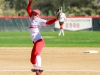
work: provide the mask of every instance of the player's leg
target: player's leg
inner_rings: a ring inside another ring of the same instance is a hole
[[[64,30],[63,29],[61,30],[63,37],[64,35]]]
[[[42,72],[36,71],[36,75],[40,75],[41,73]]]
[[[35,44],[32,49],[31,55],[31,59],[30,60],[34,67],[38,66],[37,65],[36,59],[36,55],[34,54],[35,52]]]
[[[60,30],[58,36],[60,36],[62,32],[62,22],[59,22],[60,26]]]
[[[43,39],[39,40],[38,41],[34,43],[34,47],[33,50],[34,48],[32,55],[31,56],[31,60],[32,64],[37,64],[36,67],[35,67],[31,70],[35,71],[33,70],[42,70],[41,65],[41,58],[40,54],[42,50],[42,48],[43,48],[45,43]]]
[[[60,28],[61,34],[65,35],[64,34],[63,27],[64,22],[60,22]]]
[[[62,35],[61,34],[61,30],[59,30],[58,36]]]
[[[42,75],[40,74],[44,71],[36,71],[36,75]]]

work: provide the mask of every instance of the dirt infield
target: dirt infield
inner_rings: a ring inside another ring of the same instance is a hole
[[[41,54],[42,58],[42,66],[44,70],[45,71],[41,74],[44,75],[100,75],[100,53],[95,54],[92,54],[84,53],[85,50],[98,50],[100,52],[100,48],[94,47],[95,48],[91,47],[93,48],[83,47],[84,48],[80,47],[79,48],[77,47],[71,47],[73,48],[69,47],[46,47],[44,48],[43,49],[43,50]],[[0,47],[0,75],[35,75],[35,73],[31,72],[30,69],[32,68],[32,64],[30,62],[31,47]]]

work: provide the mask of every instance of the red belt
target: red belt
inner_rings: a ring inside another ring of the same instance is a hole
[[[29,28],[35,28],[31,26],[30,26]]]
[[[37,26],[31,26],[28,28],[37,28]]]

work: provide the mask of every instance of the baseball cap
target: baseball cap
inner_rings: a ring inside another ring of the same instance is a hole
[[[32,10],[32,14],[35,13],[39,15],[40,15],[40,11],[38,10]]]

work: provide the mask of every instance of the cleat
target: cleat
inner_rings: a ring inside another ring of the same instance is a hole
[[[57,35],[60,36],[60,34]]]
[[[32,72],[36,72],[40,70],[35,69],[31,69]]]
[[[38,72],[36,71],[43,72],[42,68],[37,66],[38,67],[36,67],[30,70],[33,72]]]
[[[39,72],[43,72],[43,70],[39,70]]]

